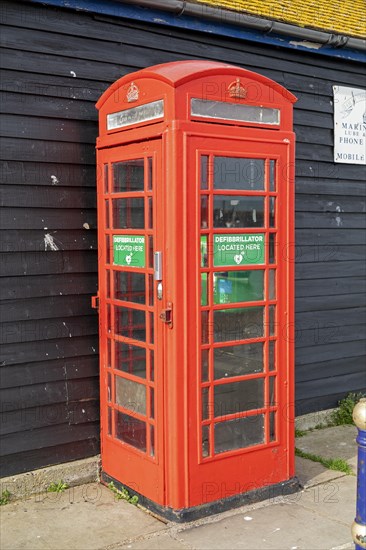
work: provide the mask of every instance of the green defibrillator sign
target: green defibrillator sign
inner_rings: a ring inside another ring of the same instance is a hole
[[[114,265],[131,267],[144,268],[145,266],[145,237],[140,235],[113,235],[113,261]]]
[[[229,266],[256,265],[265,263],[264,234],[214,234],[213,239],[213,260],[214,266]]]

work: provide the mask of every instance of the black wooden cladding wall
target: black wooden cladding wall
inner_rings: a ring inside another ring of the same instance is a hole
[[[96,208],[94,143],[97,135],[97,115],[95,103],[103,91],[121,75],[153,64],[193,58],[210,59],[236,64],[266,75],[287,87],[300,99],[295,108],[295,128],[297,135],[296,204],[296,318],[297,322],[296,365],[297,410],[299,414],[335,406],[338,399],[350,391],[365,388],[365,355],[363,323],[365,319],[365,203],[364,168],[352,165],[332,164],[333,121],[332,84],[359,86],[362,72],[360,64],[206,35],[15,2],[4,2],[2,18],[2,102],[4,112],[1,125],[2,185],[3,203],[1,249],[1,331],[2,453],[3,476],[47,465],[92,455],[98,452],[98,354],[97,317],[90,307],[90,296],[97,291]]]

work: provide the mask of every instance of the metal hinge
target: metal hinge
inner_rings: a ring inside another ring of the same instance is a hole
[[[163,309],[160,314],[160,318],[164,323],[168,325],[169,328],[172,328],[173,324],[173,307],[171,302],[167,302],[167,308]]]
[[[99,295],[96,295],[91,297],[91,307],[94,309],[99,309]]]

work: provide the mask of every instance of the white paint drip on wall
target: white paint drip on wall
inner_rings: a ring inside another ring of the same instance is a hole
[[[51,175],[51,184],[53,185],[57,185],[59,182],[58,178],[54,175]]]
[[[45,234],[44,241],[45,247],[45,251],[49,250],[54,251],[58,251],[59,249],[57,245],[55,243],[53,237],[49,234]]]

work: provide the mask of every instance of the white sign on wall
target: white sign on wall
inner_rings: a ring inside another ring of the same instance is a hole
[[[334,100],[334,162],[352,164],[366,164],[366,90],[340,86],[333,86]]]

